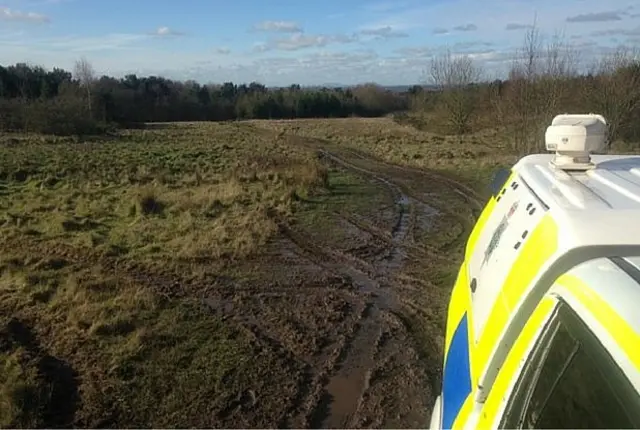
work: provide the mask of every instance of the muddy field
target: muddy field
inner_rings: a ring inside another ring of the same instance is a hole
[[[127,220],[96,216],[96,203],[90,203],[84,218],[54,218],[68,227],[55,234],[43,226],[55,222],[35,214],[61,210],[53,197],[21,214],[14,207],[27,186],[41,193],[47,173],[17,165],[12,173],[5,169],[2,189],[6,202],[2,208],[2,277],[0,281],[0,357],[9,371],[0,378],[1,425],[5,426],[208,427],[425,427],[439,389],[446,304],[465,241],[483,200],[472,187],[451,175],[376,159],[365,147],[263,127],[259,123],[235,126],[262,142],[275,142],[277,155],[267,154],[251,166],[276,172],[256,179],[260,186],[249,205],[246,188],[232,204],[218,198],[225,211],[216,220],[238,207],[231,224],[189,224],[198,230],[177,248],[168,248],[190,232],[164,238],[155,228],[170,217],[172,189],[171,182],[155,198],[155,205],[169,208],[151,220],[154,206],[145,212],[145,229]],[[283,184],[303,180],[268,165],[291,155],[294,149],[308,157],[315,173],[304,192],[297,188],[269,188],[283,175]],[[213,170],[203,172],[191,187],[220,187]],[[114,241],[133,228],[137,242]],[[223,234],[229,237],[212,249],[199,241],[214,242]],[[183,214],[166,231],[183,225]],[[23,182],[16,183],[15,173],[23,171]]]

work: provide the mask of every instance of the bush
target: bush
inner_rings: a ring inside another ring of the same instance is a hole
[[[39,133],[62,136],[79,135],[77,136],[87,135],[102,134],[107,131],[107,126],[90,118],[82,100],[69,98],[57,98],[55,99],[34,101],[24,107],[23,111],[24,119],[24,126],[25,130]]]
[[[24,118],[23,113],[26,103],[19,99],[4,99],[0,98],[0,131],[16,131],[24,129]]]

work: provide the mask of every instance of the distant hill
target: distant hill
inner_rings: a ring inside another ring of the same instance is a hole
[[[395,85],[393,86],[383,86],[383,88],[395,92],[405,92],[409,90],[410,88],[414,86],[415,85]]]
[[[341,88],[346,89],[353,88],[359,85],[347,85],[336,83],[327,83],[322,85],[313,85],[305,86],[303,87],[308,89],[331,88]],[[421,84],[415,84],[413,85],[381,85],[381,87],[390,91],[400,93],[405,92],[415,85],[419,85]],[[431,85],[422,85],[426,89],[434,89],[435,87]]]

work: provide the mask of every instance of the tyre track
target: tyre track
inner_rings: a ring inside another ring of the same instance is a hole
[[[351,216],[340,214],[358,228],[384,240],[389,246],[387,256],[373,267],[369,266],[366,270],[349,263],[349,259],[342,259],[337,265],[331,265],[331,270],[348,276],[356,282],[360,290],[368,294],[369,298],[361,315],[353,328],[351,335],[347,337],[335,362],[328,364],[322,393],[309,415],[309,423],[315,427],[343,428],[356,426],[360,423],[359,413],[361,409],[373,375],[379,365],[380,348],[387,348],[389,340],[383,336],[391,330],[382,315],[387,309],[395,317],[401,305],[392,286],[395,282],[394,277],[407,258],[410,251],[416,252],[421,248],[415,245],[413,237],[416,223],[425,212],[434,213],[434,209],[424,201],[410,196],[401,185],[378,173],[352,164],[338,155],[325,149],[318,149],[321,159],[327,160],[347,170],[372,179],[390,192],[394,198],[396,210],[396,221],[387,234],[374,228],[369,228]],[[336,252],[328,252],[312,245],[302,237],[296,237],[290,230],[289,235],[298,246],[317,256],[319,260],[335,260]],[[360,272],[355,277],[354,272]]]
[[[400,165],[385,161],[369,154],[365,154],[360,151],[353,149],[346,149],[345,152],[363,160],[370,162],[374,162],[417,175],[435,180],[446,185],[459,195],[478,209],[482,209],[483,205],[482,200],[476,191],[459,181],[447,176],[430,171],[413,167]]]
[[[378,253],[361,258],[356,255],[357,250],[341,251],[314,243],[310,235],[282,221],[280,230],[292,252],[328,272],[345,284],[340,290],[350,305],[333,340],[328,339],[310,360],[300,357],[295,359],[306,360],[307,365],[297,380],[297,398],[285,408],[278,427],[347,428],[368,425],[383,426],[390,422],[402,422],[402,414],[409,414],[416,399],[409,400],[403,390],[430,401],[433,388],[426,375],[420,376],[422,365],[418,362],[421,346],[416,337],[425,334],[413,327],[415,317],[426,314],[419,308],[424,302],[411,299],[423,289],[434,289],[431,283],[400,273],[412,258],[427,259],[436,262],[443,257],[441,246],[429,246],[416,242],[417,229],[425,230],[434,225],[433,220],[444,216],[464,226],[457,240],[468,230],[469,218],[446,208],[447,200],[465,201],[474,206],[481,206],[472,190],[457,181],[430,172],[392,165],[348,149],[336,147],[325,141],[275,133],[258,129],[259,133],[268,133],[279,139],[290,139],[293,144],[305,146],[316,151],[321,161],[369,179],[393,198],[394,220],[386,231],[353,214],[337,213],[339,217],[372,237],[380,239],[386,246]],[[415,178],[440,185],[435,197],[422,195],[416,189]],[[282,355],[290,356],[286,344],[267,336],[259,336],[267,348],[279,348]],[[438,372],[439,356],[426,357],[427,366],[435,366],[429,373]],[[302,292],[295,289],[282,288],[272,293],[295,296]],[[397,411],[380,410],[383,405],[399,405]],[[308,292],[314,296],[322,296],[322,286]],[[425,409],[417,414],[427,423],[429,413]]]
[[[393,194],[397,214],[395,223],[390,232],[392,243],[390,250],[390,254],[384,263],[386,267],[378,268],[379,272],[386,272],[399,269],[407,256],[406,248],[408,244],[412,244],[411,235],[417,219],[415,199],[409,196],[398,184],[375,172],[355,165],[347,161],[334,153],[324,149],[319,149],[318,151],[322,158],[328,159],[348,170],[370,178],[386,187]]]
[[[397,363],[412,359],[405,351],[413,347],[407,340],[399,341],[391,337],[393,321],[389,318],[402,308],[397,276],[410,255],[419,255],[421,248],[414,241],[414,230],[430,205],[414,197],[387,172],[380,172],[355,165],[340,153],[321,149],[322,157],[349,171],[373,180],[381,190],[393,197],[395,219],[387,232],[366,227],[366,221],[351,217],[358,228],[380,238],[386,238],[385,254],[370,261],[345,252],[315,244],[308,235],[283,222],[279,230],[285,239],[281,245],[298,257],[292,260],[309,262],[334,276],[324,286],[315,284],[308,289],[277,285],[269,289],[233,283],[220,292],[213,284],[199,300],[213,313],[219,314],[240,327],[246,337],[261,349],[270,351],[291,370],[296,397],[282,406],[282,413],[275,424],[280,427],[352,427],[362,425],[364,413],[377,401],[369,396],[375,372],[393,351],[398,355]],[[351,307],[338,320],[329,322],[336,327],[334,340],[326,343],[312,356],[299,353],[299,347],[287,337],[286,316],[278,315],[277,305],[297,303],[291,298],[307,296],[318,300],[330,293],[337,296]],[[155,274],[150,278],[142,267],[130,269],[134,282],[149,283],[156,291],[165,290],[177,298],[192,295],[195,290],[179,278],[167,275],[166,280]],[[255,394],[245,409],[242,401],[231,397],[217,416],[221,427],[231,427],[233,423],[250,426],[258,413],[254,410]],[[381,412],[367,419],[369,423],[384,424],[385,414]],[[254,387],[241,387],[241,392],[259,393],[260,382]],[[395,391],[384,394],[394,396]]]
[[[367,222],[346,214],[338,214],[358,228],[387,242],[386,255],[372,263],[345,252],[341,252],[314,244],[310,236],[284,223],[280,226],[281,232],[290,242],[294,252],[340,278],[352,284],[352,292],[359,295],[363,301],[357,318],[347,324],[346,331],[327,347],[327,353],[320,353],[314,365],[302,375],[298,382],[298,398],[289,406],[280,423],[280,427],[309,427],[340,428],[360,426],[366,423],[382,426],[390,415],[395,416],[393,411],[371,413],[372,406],[385,404],[384,397],[398,393],[384,393],[389,384],[396,384],[387,378],[376,382],[385,371],[402,375],[402,367],[420,366],[410,352],[415,346],[410,343],[412,336],[423,334],[413,328],[413,318],[406,316],[423,314],[418,306],[403,298],[404,293],[413,291],[406,282],[413,279],[401,278],[400,271],[410,255],[423,257],[426,253],[435,260],[440,257],[442,249],[419,245],[413,240],[417,224],[429,224],[433,216],[444,214],[466,226],[467,218],[442,207],[434,208],[434,202],[416,192],[399,178],[400,173],[418,174],[426,180],[436,179],[445,189],[466,200],[474,199],[463,186],[443,178],[411,169],[403,169],[345,150],[328,150],[327,142],[303,140],[296,137],[296,143],[313,147],[324,161],[372,180],[394,198],[395,220],[387,232],[367,226]],[[403,334],[402,340],[384,334],[393,332],[390,324],[398,325]],[[434,366],[430,373],[437,372],[439,358],[427,357],[427,364]],[[356,157],[372,168],[364,168],[349,161],[348,156]],[[433,382],[424,387],[427,395],[433,390]],[[428,288],[433,286],[419,279],[418,285]],[[375,381],[377,394],[368,394]]]

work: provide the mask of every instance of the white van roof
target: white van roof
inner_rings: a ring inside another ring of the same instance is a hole
[[[549,163],[554,158],[554,154],[536,154],[522,158],[514,167],[534,193],[549,207],[567,210],[590,210],[640,209],[640,156],[626,155],[592,155],[591,160],[596,165],[594,169],[583,171],[565,171],[552,167]]]
[[[573,236],[573,247],[597,245],[625,245],[640,244],[640,175],[640,156],[630,155],[592,155],[591,159],[596,168],[584,171],[567,171],[555,168],[550,165],[554,154],[537,154],[524,157],[512,168],[545,208],[549,210],[557,223],[561,234]]]

